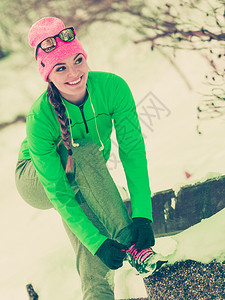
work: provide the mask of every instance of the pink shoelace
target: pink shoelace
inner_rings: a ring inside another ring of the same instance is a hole
[[[153,250],[150,248],[144,249],[140,251],[138,251],[135,247],[135,245],[132,245],[127,251],[126,249],[126,253],[130,254],[135,260],[138,260],[138,262],[143,263],[149,256],[153,254]]]

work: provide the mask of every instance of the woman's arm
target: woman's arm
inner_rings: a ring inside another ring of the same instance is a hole
[[[43,186],[48,197],[55,208],[60,214],[71,230],[89,250],[94,255],[102,244],[107,238],[100,234],[98,230],[87,217],[75,199],[75,195],[70,185],[62,165],[60,157],[56,150],[56,146],[50,129],[51,125],[46,123],[43,119],[31,113],[27,118],[27,137],[31,158],[37,172],[38,177]]]
[[[114,86],[114,105],[113,116],[117,139],[119,147],[119,154],[125,173],[130,194],[132,210],[132,217],[144,217],[150,219],[152,222],[152,216],[151,193],[149,183],[146,154],[144,142],[134,100],[129,87],[125,81],[116,75]]]

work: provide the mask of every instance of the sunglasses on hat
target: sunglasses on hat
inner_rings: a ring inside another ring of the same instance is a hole
[[[37,60],[37,53],[39,48],[40,48],[47,53],[48,53],[52,51],[56,48],[57,43],[56,41],[56,37],[59,37],[62,41],[67,42],[69,42],[75,39],[76,34],[73,27],[68,27],[70,28],[66,28],[61,31],[56,35],[52,37],[49,37],[40,42],[37,46],[36,51],[35,57]]]

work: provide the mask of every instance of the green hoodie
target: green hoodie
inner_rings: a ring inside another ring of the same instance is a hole
[[[125,172],[126,177],[131,200],[132,213],[132,217],[144,217],[152,220],[151,192],[150,191],[145,147],[137,114],[134,100],[131,92],[126,82],[120,77],[112,73],[100,72],[89,72],[87,82],[87,87],[89,95],[84,104],[82,109],[64,99],[65,104],[71,120],[72,136],[75,142],[78,139],[88,139],[94,141],[100,146],[104,145],[103,155],[106,163],[110,156],[112,127],[114,125],[119,148],[119,156]],[[26,123],[27,138],[22,142],[18,158],[22,160],[31,159],[36,169],[39,179],[43,186],[48,197],[72,231],[89,250],[93,255],[106,239],[88,219],[75,199],[74,192],[69,183],[62,165],[58,152],[56,151],[57,145],[61,139],[60,125],[58,121],[53,107],[49,102],[47,95],[46,90],[33,104],[27,116]]]

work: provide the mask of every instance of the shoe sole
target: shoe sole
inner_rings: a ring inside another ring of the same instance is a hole
[[[152,275],[161,268],[162,265],[168,262],[167,260],[158,260],[154,265],[154,267],[149,272],[145,273],[138,273],[143,277],[141,278],[145,278],[148,277]]]

